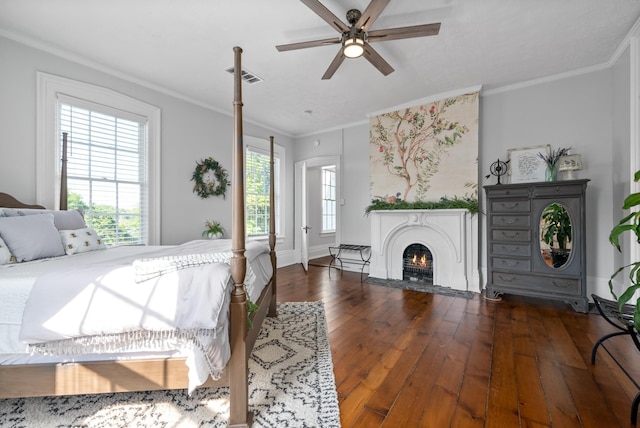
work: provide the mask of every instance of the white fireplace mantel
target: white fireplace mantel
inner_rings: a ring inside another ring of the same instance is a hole
[[[403,253],[406,247],[415,243],[424,245],[431,251],[433,258],[433,266],[434,284],[460,290],[480,291],[480,278],[478,268],[478,217],[465,209],[439,209],[435,210],[378,210],[370,212],[371,222],[371,251],[370,276],[383,279],[402,279]]]

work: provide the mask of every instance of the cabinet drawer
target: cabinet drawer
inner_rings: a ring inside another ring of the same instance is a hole
[[[578,184],[572,185],[563,184],[561,185],[537,186],[534,190],[534,196],[545,196],[543,197],[552,196],[562,197],[567,196],[576,196],[580,195],[583,191],[584,186],[582,184]]]
[[[493,243],[491,247],[492,253],[493,255],[516,256],[520,256],[527,257],[531,255],[531,246],[526,244],[519,245],[517,244]]]
[[[519,259],[504,257],[492,257],[492,268],[495,269],[508,270],[528,272],[531,271],[531,259]]]
[[[546,292],[554,294],[576,295],[580,295],[580,280],[572,278],[556,278],[540,276],[534,276],[522,274],[515,274],[503,272],[492,272],[492,283],[498,286],[506,286],[526,290],[529,292]]]
[[[531,230],[526,230],[496,229],[492,229],[491,236],[493,241],[512,242],[531,242]]]
[[[501,226],[524,227],[530,227],[530,215],[491,215],[491,222],[492,226]]]
[[[491,211],[494,213],[524,213],[530,211],[530,202],[527,198],[522,200],[491,200]]]
[[[500,186],[496,186],[501,188],[494,188],[487,191],[487,195],[491,198],[508,197],[521,197],[524,199],[529,199],[529,186],[525,186],[516,188],[505,188]]]

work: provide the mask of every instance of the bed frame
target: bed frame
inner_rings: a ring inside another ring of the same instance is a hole
[[[248,359],[265,316],[276,316],[276,264],[275,239],[274,181],[270,179],[270,221],[269,242],[271,262],[273,267],[273,276],[257,302],[259,310],[251,315],[253,328],[249,330],[247,319],[247,297],[244,287],[246,268],[245,245],[242,98],[241,81],[241,47],[234,47],[234,123],[232,189],[232,246],[231,273],[234,284],[231,297],[230,318],[230,334],[231,358],[221,379],[214,382],[211,378],[201,387],[220,386],[230,386],[230,412],[229,427],[247,427],[251,425],[252,414],[248,410]],[[0,398],[5,398],[138,391],[176,389],[187,389],[188,371],[183,358],[125,361],[109,361],[82,363],[23,365],[0,366]],[[60,209],[66,209],[66,135],[63,135]],[[43,208],[42,206],[25,204],[5,193],[0,193],[0,207]],[[274,176],[273,137],[270,137],[271,155],[270,173]]]

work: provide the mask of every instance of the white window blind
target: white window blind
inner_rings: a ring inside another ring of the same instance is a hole
[[[68,191],[69,209],[79,208],[84,212],[86,224],[97,231],[107,245],[138,244],[147,244],[148,201],[147,160],[146,118],[130,113],[69,97],[59,97],[59,131],[68,133]]]
[[[336,176],[335,167],[322,167],[322,232],[335,232],[336,228]]]
[[[270,195],[270,157],[268,153],[261,149],[250,146],[247,146],[245,154],[245,191],[246,231],[247,235],[254,236],[267,235],[269,232],[270,215],[269,211]],[[280,158],[274,155],[274,181],[276,228],[276,235],[280,234],[279,226],[280,208],[279,186],[280,178]]]

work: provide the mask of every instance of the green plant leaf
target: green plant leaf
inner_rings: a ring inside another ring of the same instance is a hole
[[[640,205],[640,193],[633,193],[626,197],[625,201],[624,202],[623,209],[629,209],[636,206]]]
[[[619,250],[617,251],[621,251],[621,248],[619,242],[619,236],[624,232],[628,230],[633,230],[635,226],[631,225],[616,225],[612,230],[610,234],[609,241]]]

